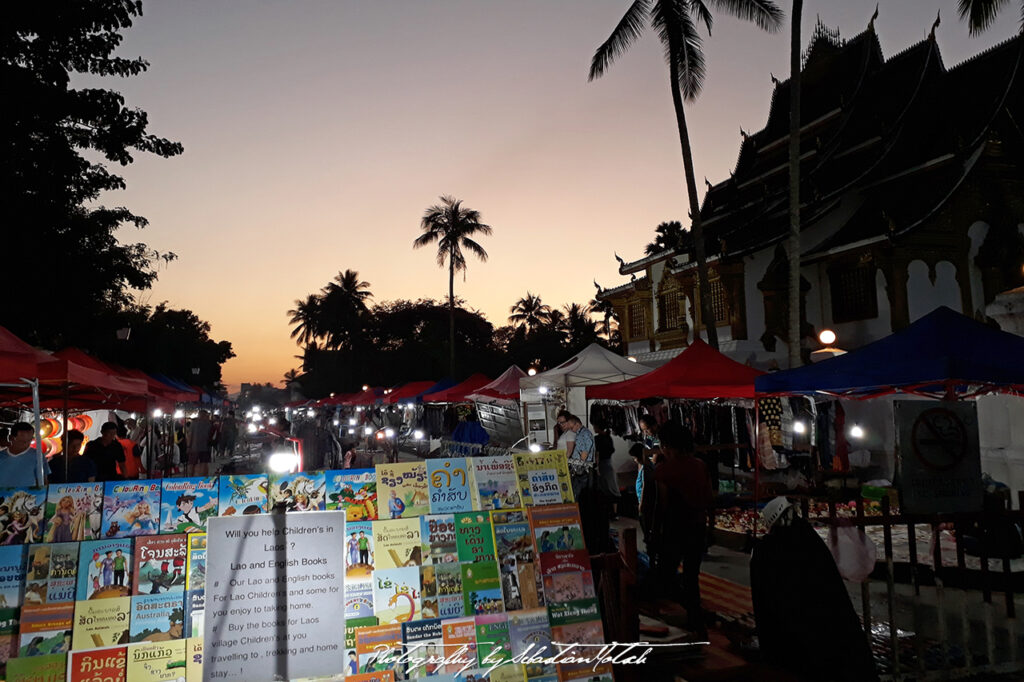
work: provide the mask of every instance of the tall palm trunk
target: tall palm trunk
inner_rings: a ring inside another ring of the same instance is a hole
[[[692,235],[695,245],[702,318],[706,326],[709,346],[717,350],[719,347],[715,315],[713,311],[705,250],[702,221],[696,187],[693,161],[681,91],[679,87],[679,74],[675,59],[670,59],[670,76],[673,101],[682,151],[692,227]],[[699,337],[699,328],[694,335]]]
[[[450,376],[454,381],[455,373],[455,327],[454,304],[454,247],[449,255],[449,264],[450,268],[449,279],[449,324],[450,358]]]
[[[802,11],[802,0],[793,0],[792,10],[791,53],[789,164],[790,168],[789,189],[789,247],[788,251],[789,269],[788,296],[789,314],[788,337],[789,361],[791,369],[802,365],[801,354],[800,265],[800,111],[801,104],[800,65],[800,27]]]

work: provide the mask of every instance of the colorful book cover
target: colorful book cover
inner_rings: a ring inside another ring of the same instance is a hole
[[[456,540],[454,514],[431,514],[420,517],[423,565],[429,564],[450,563],[458,561],[458,553]]]
[[[40,544],[27,546],[28,557],[24,575],[25,580],[24,603],[31,604],[43,604],[47,603],[51,545],[47,544]]]
[[[270,474],[270,492],[268,498],[270,508],[282,507],[288,512],[323,511],[326,507],[326,479],[323,471],[311,471],[285,474]]]
[[[46,534],[47,542],[62,542],[92,540],[100,537],[102,522],[103,492],[103,483],[92,483],[51,484],[48,488],[46,508],[47,530]]]
[[[496,557],[492,526],[488,512],[476,511],[474,512],[456,513],[454,517],[458,558],[460,562],[494,561]]]
[[[527,507],[575,502],[572,489],[565,450],[549,450],[551,451],[516,453],[512,455],[517,476],[523,506]]]
[[[0,488],[0,545],[14,545],[44,542],[46,526],[45,514],[47,489],[43,488],[17,487],[19,488]]]
[[[579,644],[597,644],[604,643],[603,629],[597,599],[584,599],[570,602],[558,603],[550,603],[547,608],[552,631],[552,641],[562,644],[574,643]]]
[[[373,586],[374,613],[381,625],[406,622],[422,619],[420,593],[420,566],[412,566],[399,568],[376,570],[373,575]]]
[[[443,624],[442,633],[445,654],[449,662],[443,668],[445,673],[456,674],[463,670],[475,668],[478,664],[476,636],[475,618],[470,617],[445,620]]]
[[[184,593],[186,580],[187,534],[176,534],[150,537],[140,537],[135,540],[134,557],[133,595],[172,593]]]
[[[441,671],[441,665],[445,657],[442,630],[442,622],[439,618],[410,622],[404,622],[402,626],[404,653],[408,660],[405,670],[406,676],[411,679],[427,677],[436,678]]]
[[[186,578],[185,590],[205,589],[206,562],[207,548],[207,533],[189,533],[187,543]]]
[[[400,624],[391,624],[360,628],[356,632],[356,649],[361,673],[377,672],[396,669],[396,663],[386,659],[395,658],[401,655],[402,640],[402,630]]]
[[[437,608],[438,616],[442,618],[457,618],[466,615],[462,589],[462,565],[455,563],[433,565],[434,578],[437,586]]]
[[[0,608],[0,679],[6,679],[5,674],[6,664],[9,659],[17,657],[19,640],[19,609],[12,607]]]
[[[266,513],[268,508],[268,476],[264,474],[253,474],[249,475],[220,475],[219,507],[218,516],[224,516],[246,515]]]
[[[495,535],[495,543],[502,580],[502,585],[506,611],[535,608],[543,605],[543,594],[539,587],[540,577],[539,568],[536,564],[536,558],[530,526],[525,519],[525,513],[491,512]],[[505,521],[509,519],[520,519],[513,521]]]
[[[475,457],[470,459],[473,480],[475,484],[473,506],[474,510],[488,510],[517,508],[522,506],[518,489],[518,481],[512,457],[508,455],[501,456]]]
[[[385,670],[383,671],[360,673],[345,676],[345,682],[396,682],[395,673],[391,670]]]
[[[346,522],[377,520],[378,516],[377,507],[377,482],[375,469],[353,469],[351,470],[333,470],[327,472],[328,489],[327,510],[340,509],[346,511]]]
[[[129,643],[129,624],[131,609],[131,597],[119,597],[118,598],[83,600],[75,603],[72,648],[76,650],[115,646]]]
[[[370,617],[374,617],[373,584],[371,580],[363,583],[346,584],[344,589],[345,601],[345,619],[358,619]]]
[[[16,658],[8,661],[7,672],[7,681],[12,682],[64,682],[66,673],[67,653],[55,653],[47,655],[41,655],[28,658]]]
[[[161,520],[160,533],[188,533],[205,531],[207,518],[218,515],[219,497],[218,477],[214,477],[166,478],[162,480],[161,505]]]
[[[428,481],[430,512],[434,514],[447,514],[458,512],[471,511],[473,507],[472,491],[474,487],[469,467],[465,458],[438,458],[426,460]]]
[[[604,664],[596,666],[584,663],[582,664],[558,664],[558,678],[559,682],[614,682],[613,670],[611,664]]]
[[[127,679],[133,682],[178,682],[187,675],[187,645],[184,639],[173,640],[149,642],[128,647],[127,658]]]
[[[63,602],[56,604],[26,605],[21,609],[19,627],[19,657],[65,653],[71,649],[72,627],[74,611],[74,602]]]
[[[0,545],[0,609],[19,606],[23,603],[23,595],[26,579],[26,567],[27,547],[23,545],[12,545],[8,546]]]
[[[491,614],[482,614],[475,617],[478,657],[480,661],[480,667],[488,668],[498,663],[511,660],[512,654],[507,615],[503,613],[495,613]]]
[[[383,507],[379,512],[379,517],[393,519],[417,517],[430,513],[429,491],[426,462],[419,461],[389,464],[376,465],[377,481],[379,494],[379,504]]]
[[[347,534],[346,543],[346,565],[345,584],[370,581],[375,565],[375,550],[373,529],[371,521],[346,521],[345,530]]]
[[[591,566],[588,553],[583,550],[569,550],[548,552],[540,554],[539,560],[540,572],[542,576],[546,576],[559,573],[573,573],[591,571]]]
[[[184,597],[185,617],[184,633],[186,637],[194,638],[203,636],[203,632],[205,612],[205,589],[186,590]]]
[[[593,575],[591,571],[583,571],[581,572],[557,573],[544,576],[543,581],[545,598],[551,603],[574,601],[585,599],[595,599],[596,595],[593,580]]]
[[[184,607],[183,596],[180,592],[168,594],[148,594],[131,597],[130,642],[159,642],[182,639],[184,632]]]
[[[108,682],[126,682],[127,647],[123,646],[109,648],[78,651],[74,651],[69,654],[68,671],[68,682],[94,682],[99,679]]]
[[[80,549],[76,596],[78,600],[130,596],[133,575],[132,540],[128,538],[117,538],[82,542]],[[119,565],[124,567],[115,570]]]
[[[529,516],[542,575],[563,572],[578,572],[591,570],[589,556],[584,545],[578,508],[572,504],[528,508]]]
[[[49,574],[47,585],[47,603],[71,602],[75,601],[80,543],[76,542],[50,543]]]
[[[203,640],[202,636],[193,636],[186,639],[186,680],[202,680],[203,658]]]
[[[420,589],[421,611],[423,619],[431,619],[439,617],[439,613],[437,599],[437,585],[435,565],[424,565],[420,567]]]
[[[372,522],[375,552],[375,569],[382,569],[422,565],[422,553],[420,523],[420,518],[407,518],[409,519],[381,520]]]
[[[357,629],[365,627],[372,627],[378,625],[377,618],[372,616],[363,618],[346,618],[345,625],[345,637],[344,644],[345,650],[344,667],[344,671],[346,679],[352,679],[350,677],[359,673],[358,656],[356,652],[356,633]]]
[[[131,482],[117,481],[107,481],[104,488],[104,502],[102,518],[102,534],[104,538],[130,537],[156,534],[159,529],[159,518],[161,495],[161,487],[159,482],[136,481]]]
[[[494,561],[465,564],[461,565],[465,615],[476,615],[502,613],[504,609],[498,566]]]
[[[523,660],[535,657],[552,657],[556,652],[551,643],[552,637],[547,610],[542,607],[512,612],[508,614],[509,634],[513,655]],[[547,675],[556,674],[555,664],[527,663],[524,666],[527,677],[532,678]]]

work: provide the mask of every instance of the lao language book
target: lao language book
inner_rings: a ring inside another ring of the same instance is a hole
[[[475,616],[477,647],[477,652],[481,667],[487,668],[499,662],[509,661],[512,657],[507,615],[503,613],[484,614]]]
[[[465,615],[475,615],[501,613],[504,609],[498,566],[495,561],[461,564],[462,576],[462,586],[464,601]]]
[[[362,583],[346,584],[344,589],[345,597],[344,611],[346,620],[373,617],[374,612],[373,589],[373,585],[371,581]]]
[[[45,520],[46,488],[18,487],[20,488],[0,488],[0,507],[7,511],[0,515],[0,545],[11,545],[39,543],[44,541],[46,525]]]
[[[346,539],[346,567],[345,580],[346,584],[369,581],[375,568],[375,550],[373,529],[370,521],[347,521],[345,525]]]
[[[118,597],[117,598],[86,600],[75,602],[72,649],[76,650],[115,646],[129,643],[129,624],[131,608],[131,597]]]
[[[476,667],[478,663],[475,618],[470,617],[445,620],[443,624],[442,633],[445,655],[450,662],[444,666],[444,673],[455,674],[465,669],[471,669]]]
[[[268,508],[268,476],[264,474],[254,474],[250,475],[220,475],[219,505],[218,516],[225,516],[248,515],[266,513]]]
[[[611,664],[604,664],[596,666],[584,663],[578,664],[558,664],[559,673],[558,680],[562,682],[614,682],[613,670]]]
[[[475,457],[470,459],[473,479],[475,484],[473,504],[473,509],[480,510],[506,509],[522,507],[519,493],[517,477],[512,457],[504,454],[504,456]]]
[[[587,645],[604,643],[603,627],[601,621],[601,617],[596,599],[584,599],[570,602],[549,604],[547,608],[552,632],[552,641],[562,644],[574,643]]]
[[[328,472],[328,495],[327,508],[345,510],[347,522],[376,520],[378,516],[377,503],[377,482],[375,469],[353,469],[351,470],[333,470]]]
[[[454,515],[458,558],[460,562],[494,561],[496,557],[494,545],[493,530],[488,512],[476,511],[472,512],[458,513]]]
[[[160,642],[171,640],[182,639],[184,630],[184,619],[183,596],[180,592],[169,594],[149,594],[131,597],[130,642]]]
[[[25,572],[25,579],[24,602],[28,604],[47,604],[48,581],[50,566],[50,555],[51,547],[47,543],[27,546],[28,555],[27,566]]]
[[[509,512],[491,512],[495,536],[495,543],[502,580],[502,585],[506,611],[534,608],[543,605],[543,593],[539,586],[540,578],[531,531],[524,510]]]
[[[128,538],[84,541],[80,549],[76,596],[78,600],[131,596],[132,580],[132,540]],[[115,572],[115,565],[124,567]]]
[[[134,564],[133,595],[169,593],[182,594],[185,589],[186,577],[187,535],[182,534],[141,537],[135,539]],[[115,563],[115,580],[118,567]]]
[[[545,575],[563,572],[577,572],[590,570],[589,556],[584,545],[578,508],[573,504],[530,507],[528,511],[536,549],[538,553],[541,573]]]
[[[177,682],[186,676],[187,664],[187,648],[185,639],[179,639],[128,646],[127,679],[133,682]]]
[[[552,450],[541,452],[512,453],[523,506],[536,506],[553,504],[570,503],[575,501],[573,494],[565,450]]]
[[[542,607],[508,613],[509,633],[513,655],[524,661],[533,658],[549,658],[556,653],[551,643],[552,637],[547,610]],[[524,663],[527,679],[556,673],[555,664],[533,663]]]
[[[104,504],[102,518],[102,534],[104,538],[129,537],[157,534],[159,528],[159,518],[161,495],[160,482],[133,481],[135,482],[107,481],[104,488]]]
[[[48,488],[46,508],[47,530],[47,542],[62,542],[92,540],[100,537],[102,523],[103,483],[73,483],[69,484],[51,484]]]
[[[207,545],[207,533],[189,533],[187,541],[186,579],[185,590],[205,589]]]
[[[218,515],[219,491],[218,477],[171,478],[162,479],[160,533],[182,533],[203,532],[206,528],[206,521],[209,517]]]
[[[50,543],[49,576],[47,580],[47,596],[46,601],[50,603],[69,602],[75,601],[80,543],[76,542]]]
[[[345,634],[344,645],[345,649],[344,668],[346,679],[350,679],[350,677],[359,673],[358,656],[356,650],[356,632],[359,628],[368,627],[372,627],[378,625],[376,617],[371,616],[360,618],[346,618],[345,625]]]
[[[27,547],[23,545],[16,545],[6,546],[0,545],[0,609],[7,607],[15,607],[23,603],[23,592],[25,584]]]
[[[472,492],[473,488],[472,475],[465,458],[438,458],[426,460],[428,481],[430,512],[434,514],[446,514],[473,510]]]
[[[269,504],[270,508],[283,508],[288,512],[323,511],[326,507],[326,479],[323,471],[312,471],[284,474],[272,474],[269,479],[270,483]]]
[[[108,682],[125,682],[126,678],[127,656],[127,649],[124,645],[109,648],[79,651],[74,651],[69,655],[68,668],[68,682],[94,682],[99,679]]]
[[[203,656],[204,649],[202,636],[193,636],[186,639],[186,680],[202,680]]]
[[[185,618],[184,633],[186,637],[202,637],[205,617],[205,589],[192,589],[185,592],[184,598]]]
[[[16,658],[8,661],[7,672],[7,679],[11,682],[64,682],[67,663],[67,653],[55,653],[53,654],[36,656],[29,658]]]
[[[437,597],[437,585],[435,565],[424,565],[420,567],[420,588],[421,610],[423,619],[433,619],[439,617],[439,613]]]
[[[407,622],[422,619],[420,596],[420,570],[418,566],[376,570],[373,575],[373,586],[374,613],[381,625]]]
[[[431,514],[420,517],[421,529],[422,556],[423,564],[431,564],[450,563],[458,561],[458,554],[455,529],[454,514]]]
[[[446,618],[461,617],[465,615],[465,606],[462,591],[462,572],[461,565],[457,563],[436,564],[432,566],[437,589],[437,612],[439,617]]]
[[[406,676],[411,679],[427,677],[435,678],[439,673],[445,656],[442,632],[442,621],[436,618],[414,622],[406,622],[402,624],[404,653],[408,661],[405,670]]]
[[[406,519],[430,513],[426,463],[421,461],[390,464],[381,464],[376,466],[379,510],[378,514],[379,518],[396,519]]]
[[[545,598],[552,603],[573,601],[596,598],[593,580],[593,575],[591,571],[581,571],[583,572],[557,573],[544,576],[543,581]]]
[[[0,679],[6,679],[5,674],[6,663],[10,659],[18,656],[19,628],[18,618],[20,609],[14,607],[0,607]]]
[[[19,624],[19,657],[38,656],[55,653],[64,653],[70,650],[71,645],[74,602],[54,604],[26,605],[21,609]]]
[[[396,664],[391,659],[397,658],[401,654],[402,638],[401,625],[396,624],[359,628],[356,632],[356,649],[359,665],[359,672],[364,673],[377,672],[396,669]],[[386,652],[386,656],[381,656],[381,652]]]
[[[384,520],[373,521],[372,526],[374,538],[375,558],[375,569],[381,569],[393,568],[422,564],[422,551],[421,542],[420,519],[416,518]]]

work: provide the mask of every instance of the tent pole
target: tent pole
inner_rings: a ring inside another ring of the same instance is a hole
[[[754,499],[754,510],[755,514],[753,528],[753,535],[755,539],[757,538],[758,520],[757,511],[758,513],[759,487],[760,451],[760,440],[759,436],[760,430],[759,401],[756,395],[754,399],[755,415],[754,450],[754,466],[755,472],[753,501]]]
[[[34,380],[29,380],[32,392],[32,404],[37,454],[37,480],[42,488],[46,486],[45,469],[45,458],[43,451],[40,423],[40,409],[39,382],[37,378]]]
[[[63,395],[62,415],[63,419],[63,436],[62,451],[64,454],[64,483],[68,482],[70,458],[70,454],[67,450],[68,436],[67,438],[68,421],[69,387],[65,384]]]

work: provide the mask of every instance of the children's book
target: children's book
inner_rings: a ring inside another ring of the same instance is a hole
[[[437,584],[435,566],[431,564],[429,565],[424,565],[420,567],[420,589],[421,611],[423,619],[433,619],[439,617],[439,613],[437,599]]]
[[[321,511],[326,510],[326,479],[323,471],[312,471],[284,474],[270,474],[270,492],[268,497],[269,507],[274,508],[282,507],[288,512]]]
[[[411,622],[404,622],[402,625],[404,652],[408,662],[405,667],[405,675],[410,679],[429,677],[433,679],[441,672],[441,665],[445,658],[442,631],[442,621],[438,618]]]
[[[55,604],[25,605],[21,610],[19,625],[19,657],[64,653],[71,649],[72,627],[74,608],[74,602],[63,602]]]
[[[453,514],[431,514],[420,517],[423,565],[457,562],[458,558],[454,518]]]
[[[184,633],[186,637],[194,638],[203,636],[203,632],[205,611],[205,590],[200,588],[186,591],[184,596],[185,618]]]
[[[581,572],[555,573],[543,577],[544,594],[549,603],[556,603],[596,598],[592,571],[583,571]]]
[[[477,644],[477,652],[481,667],[488,668],[499,662],[509,661],[512,656],[507,614],[502,613],[476,615],[475,616]]]
[[[194,636],[186,639],[186,680],[202,680],[203,658],[203,636]]]
[[[187,648],[185,639],[149,642],[128,647],[127,680],[134,682],[178,682],[187,675]]]
[[[161,533],[188,533],[205,531],[207,518],[218,515],[219,495],[218,477],[166,478],[162,480],[161,505]]]
[[[522,506],[519,493],[517,476],[511,455],[476,457],[470,459],[473,479],[475,483],[473,509],[478,510],[486,510],[518,508]]]
[[[356,632],[356,648],[360,673],[378,672],[388,670],[394,670],[398,667],[395,661],[401,655],[402,639],[402,630],[400,624],[390,624],[359,628]]]
[[[68,664],[68,682],[94,682],[98,679],[107,682],[126,682],[127,652],[127,646],[118,646],[109,648],[74,651],[70,653]]]
[[[417,517],[430,513],[429,492],[427,477],[427,466],[425,461],[382,464],[376,466],[377,480],[379,495],[378,501],[381,508],[378,513],[380,518],[395,519]]]
[[[558,664],[558,680],[566,682],[614,682],[614,678],[611,664],[608,663],[595,666],[585,663],[579,663],[575,664]]]
[[[346,565],[345,584],[369,581],[375,568],[374,558],[375,550],[373,529],[371,521],[346,521],[345,527],[346,537]]]
[[[517,476],[523,506],[527,507],[554,504],[570,503],[575,502],[572,489],[565,450],[550,450],[552,451],[516,453],[512,455]]]
[[[509,633],[513,655],[523,660],[535,657],[552,657],[556,652],[551,644],[551,632],[547,610],[542,608],[527,609],[508,613]],[[555,664],[528,663],[524,665],[527,677],[532,678],[547,675],[556,674]]]
[[[360,673],[345,676],[345,682],[396,682],[395,673],[391,670],[385,670],[374,672]]]
[[[27,545],[28,559],[24,575],[25,581],[24,602],[28,604],[47,604],[48,585],[50,564],[51,545],[47,544]]]
[[[8,661],[7,678],[8,682],[63,682],[65,678],[67,659],[67,653],[55,653],[53,654],[35,656],[28,658],[16,658]]]
[[[0,609],[11,607],[16,607],[23,603],[23,595],[26,579],[26,567],[27,547],[23,545],[14,545],[6,546],[0,545]]]
[[[49,564],[49,576],[47,582],[47,596],[46,601],[50,603],[69,602],[75,601],[80,542],[64,542],[47,545],[50,549]]]
[[[473,510],[473,492],[474,486],[471,471],[465,458],[437,458],[426,460],[429,492],[430,513],[435,514],[446,514]]]
[[[359,673],[358,656],[356,652],[356,633],[357,629],[365,627],[372,627],[378,625],[377,618],[372,616],[363,618],[347,618],[345,622],[345,637],[344,644],[345,648],[344,667],[344,672],[346,679],[352,679],[350,677]]]
[[[454,515],[456,539],[458,558],[460,562],[494,561],[496,557],[494,544],[493,529],[488,512],[480,511],[458,513]]]
[[[183,638],[184,630],[184,609],[183,595],[179,593],[149,594],[131,597],[130,642],[160,642]]]
[[[377,507],[377,482],[375,469],[351,469],[349,470],[333,470],[326,472],[328,485],[327,510],[339,509],[346,511],[346,522],[377,520],[378,516]]]
[[[570,602],[558,603],[549,603],[547,608],[552,634],[552,641],[563,644],[574,643],[587,645],[604,643],[603,627],[597,601],[596,599],[584,599]]]
[[[0,545],[13,545],[45,542],[46,525],[45,516],[47,488],[38,488],[20,487],[18,488],[0,488]]]
[[[159,519],[161,495],[161,487],[159,482],[145,481],[107,481],[104,488],[104,504],[102,518],[102,534],[104,538],[130,537],[156,534],[159,529]]]
[[[205,589],[207,542],[207,533],[189,533],[187,541],[186,579],[185,590],[200,590]]]
[[[578,508],[573,504],[564,504],[529,508],[529,517],[542,574],[547,575],[560,572],[577,572],[590,570],[589,556],[584,545]]]
[[[63,542],[99,539],[102,525],[103,483],[72,483],[70,484],[51,484],[48,488],[46,508],[47,529],[46,536],[48,542]]]
[[[374,538],[375,560],[374,569],[381,569],[422,565],[422,552],[420,522],[420,518],[409,518],[407,519],[383,520],[373,521],[372,526]]]
[[[345,620],[374,617],[373,585],[372,581],[358,583],[346,584],[344,588],[345,600]]]
[[[18,621],[19,609],[12,607],[0,607],[0,679],[7,679],[5,675],[6,665],[9,659],[17,657],[19,640],[19,625]]]
[[[186,580],[187,534],[175,534],[150,537],[140,537],[135,539],[134,558],[133,595],[176,593],[180,596],[184,592]]]
[[[538,588],[540,577],[530,527],[525,518],[525,512],[491,512],[495,535],[496,550],[502,578],[502,585],[506,611],[535,608],[543,605],[542,593]]]
[[[444,673],[455,674],[465,669],[472,669],[478,665],[475,618],[471,617],[450,619],[443,622],[442,632],[445,654],[449,662],[444,666]]]
[[[129,643],[129,626],[131,607],[131,597],[118,597],[116,598],[85,600],[76,602],[74,612],[74,625],[72,641],[72,649],[76,650],[115,646]]]
[[[376,570],[373,575],[373,586],[374,613],[381,625],[406,622],[422,619],[420,593],[420,566],[410,566],[410,567]]]
[[[268,476],[264,474],[247,474],[243,475],[220,475],[219,506],[219,516],[229,516],[246,515],[266,513],[268,506]]]
[[[432,566],[437,589],[437,609],[438,617],[445,618],[458,618],[465,615],[465,606],[462,591],[462,569],[459,563],[448,563],[446,564],[437,564]]]
[[[504,609],[498,566],[495,561],[486,561],[461,565],[465,615],[476,615],[502,613]]]
[[[130,596],[133,576],[132,538],[116,538],[82,542],[80,549],[76,596],[78,600]]]

